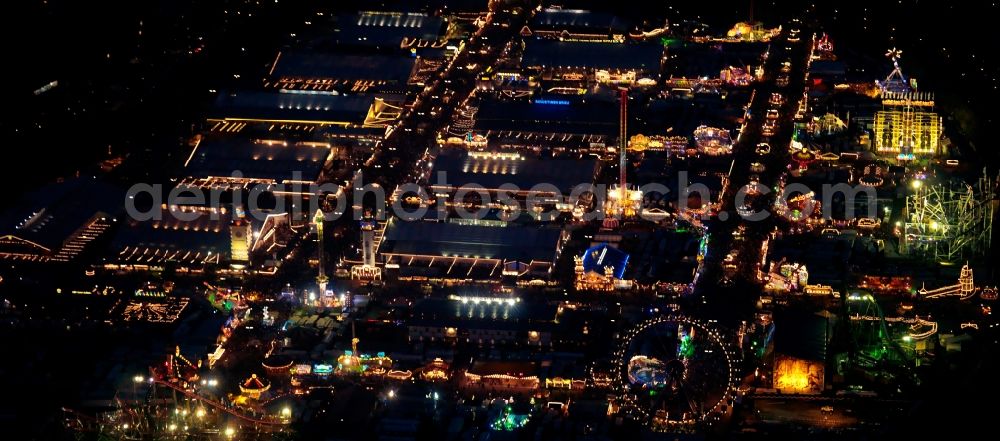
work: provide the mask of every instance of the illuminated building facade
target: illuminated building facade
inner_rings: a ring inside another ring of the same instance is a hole
[[[211,125],[210,130],[214,132],[239,133],[249,128],[290,132],[312,132],[318,130],[350,129],[363,131],[367,129],[373,134],[384,134],[386,128],[400,117],[405,97],[401,95],[381,95],[360,93],[347,95],[334,92],[294,90],[279,90],[230,92],[220,94],[207,120]]]
[[[250,260],[249,251],[252,238],[251,227],[249,222],[240,219],[234,221],[230,227],[231,248],[230,253],[231,259],[231,264],[243,266]]]
[[[608,14],[576,9],[549,8],[541,11],[533,18],[532,22],[522,28],[519,34],[523,37],[532,37],[565,41],[581,41],[611,43],[624,43],[627,29],[627,24],[617,17]]]
[[[824,315],[798,314],[786,311],[781,311],[774,316],[773,357],[773,387],[782,393],[805,394],[814,394],[822,392],[825,387],[825,363],[827,355],[827,347],[830,336],[830,324]]]
[[[90,178],[75,178],[62,182],[48,185],[25,197],[22,203],[16,204],[10,209],[0,213],[0,260],[40,262],[67,262],[73,260],[88,247],[91,242],[104,234],[115,222],[115,215],[121,208],[125,193],[109,185]]]
[[[509,209],[504,203],[508,197],[517,200],[523,208],[528,206],[523,201],[531,200],[533,204],[568,212],[576,203],[572,196],[574,187],[593,183],[600,166],[599,161],[591,157],[577,159],[563,158],[539,158],[529,154],[470,151],[451,149],[440,153],[435,160],[428,192],[439,198],[447,198],[449,206],[472,210],[484,207],[500,210]],[[476,192],[462,191],[474,185],[489,195],[490,205],[483,205],[478,198],[470,198],[470,193],[475,196]],[[436,182],[439,176],[444,176],[444,182]],[[454,198],[465,194],[459,201]]]
[[[777,358],[774,365],[773,384],[774,388],[779,390],[783,393],[810,394],[817,394],[823,391],[825,374],[825,368],[822,362],[805,360],[792,357],[781,356]]]
[[[433,280],[442,281],[497,281],[504,277],[510,277],[520,282],[543,281],[548,279],[566,237],[561,229],[543,228],[513,225],[502,227],[462,224],[451,222],[414,221],[410,222],[390,220],[377,250],[386,263],[386,271],[397,272],[400,280],[427,281]]]
[[[575,266],[575,286],[576,290],[611,291],[618,289],[626,289],[632,285],[622,278],[630,256],[619,249],[609,246],[606,242],[587,249],[582,257],[574,256]]]
[[[238,190],[249,191],[256,185],[264,187],[278,197],[296,196],[306,198],[312,197],[310,186],[323,180],[324,170],[343,150],[325,141],[291,140],[282,136],[263,138],[234,135],[228,136],[214,133],[196,138],[196,143],[184,165],[184,176],[177,185],[181,189],[198,194],[213,190]],[[336,195],[327,195],[328,200]]]
[[[230,230],[233,226],[232,213],[225,207],[179,206],[162,205],[159,213],[153,213],[153,219],[141,222],[133,220],[124,223],[112,242],[112,249],[118,252],[113,258],[113,262],[105,265],[106,269],[153,270],[162,269],[162,265],[169,261],[177,265],[179,269],[198,269],[208,264],[227,264],[232,261],[233,235]]]
[[[557,307],[544,304],[522,302],[520,298],[505,296],[472,295],[468,296],[452,296],[448,299],[425,299],[414,305],[414,319],[408,322],[408,339],[414,342],[457,344],[469,344],[481,346],[512,345],[551,346],[552,336],[559,312]]]
[[[443,33],[447,26],[447,21],[445,17],[416,12],[384,11],[361,11],[356,13],[340,15],[337,20],[338,31],[336,39],[339,46],[351,46],[371,50],[388,51],[406,49],[442,49],[448,44]]]
[[[682,155],[686,154],[689,145],[689,139],[684,136],[663,136],[657,135],[647,136],[640,133],[629,138],[628,147],[628,151],[638,153],[647,151],[658,152],[668,152],[674,154]]]
[[[464,375],[462,387],[467,391],[483,390],[500,391],[514,393],[528,393],[536,391],[540,385],[540,380],[537,374],[538,365],[534,362],[498,361],[476,361]]]
[[[623,85],[630,86],[650,86],[655,85],[660,72],[663,55],[663,45],[642,43],[603,43],[538,39],[526,40],[522,66],[528,73],[543,79],[548,87],[563,86],[586,90],[591,84]]]
[[[942,119],[934,110],[934,94],[923,92],[887,92],[883,93],[882,99],[883,109],[876,113],[874,125],[874,141],[875,151],[881,155],[890,155],[900,159],[913,159],[917,157],[939,156],[945,153],[940,143],[943,127]]]
[[[268,77],[264,84],[265,88],[322,92],[362,93],[366,92],[395,93],[405,93],[412,77],[418,72],[419,58],[401,54],[388,55],[384,54],[369,54],[361,55],[293,51],[279,52],[273,63]]]

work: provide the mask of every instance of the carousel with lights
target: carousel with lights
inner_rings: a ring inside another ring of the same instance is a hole
[[[421,369],[420,376],[422,380],[433,382],[442,382],[447,381],[450,377],[449,373],[450,365],[440,358],[436,358]]]
[[[271,387],[271,383],[267,378],[257,376],[257,374],[251,374],[251,376],[239,384],[240,394],[233,400],[236,405],[247,407],[256,407],[259,402],[268,398]]]
[[[409,378],[413,374],[408,371],[392,371],[393,360],[387,356],[384,352],[379,352],[373,356],[369,354],[360,353],[357,348],[360,340],[357,338],[352,338],[352,346],[351,350],[345,350],[343,354],[337,358],[337,363],[335,372],[339,375],[357,375],[383,377],[392,372],[395,379]]]

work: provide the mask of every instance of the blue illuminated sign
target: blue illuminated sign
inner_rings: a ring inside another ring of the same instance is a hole
[[[535,104],[559,105],[567,106],[571,103],[567,100],[542,99],[541,99],[535,100]]]

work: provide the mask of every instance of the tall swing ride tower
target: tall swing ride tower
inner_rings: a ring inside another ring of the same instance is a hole
[[[615,227],[618,219],[628,219],[636,217],[641,209],[642,193],[637,189],[630,189],[627,183],[627,152],[628,138],[627,134],[628,104],[628,88],[619,89],[620,110],[619,133],[619,144],[618,148],[619,158],[619,183],[609,188],[605,212],[605,227]]]

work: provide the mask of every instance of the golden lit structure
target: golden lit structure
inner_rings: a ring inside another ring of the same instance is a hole
[[[352,338],[352,350],[343,352],[345,353],[337,358],[338,363],[337,368],[339,372],[361,372],[362,368],[361,359],[357,355],[357,344],[361,341],[357,338]]]
[[[605,267],[604,273],[600,274],[596,272],[585,272],[582,258],[578,256],[574,256],[575,266],[575,289],[580,290],[605,291],[613,291],[615,287],[614,267]]]
[[[693,135],[698,152],[711,156],[726,155],[732,153],[733,141],[729,130],[701,125],[696,128]]]
[[[270,382],[265,379],[258,377],[255,373],[249,378],[239,385],[241,396],[247,399],[259,400],[263,394],[270,390]]]
[[[899,159],[913,159],[917,157],[936,156],[944,153],[939,142],[942,134],[942,119],[934,110],[934,94],[925,92],[893,92],[885,91],[882,96],[883,109],[876,113],[874,127],[875,136],[874,145],[877,153],[885,155],[895,155]]]
[[[553,378],[545,378],[545,389],[558,389],[576,391],[583,391],[586,387],[586,381],[582,379],[577,379],[558,377]]]
[[[446,381],[450,378],[449,373],[450,366],[440,358],[435,358],[433,361],[423,368],[420,375],[423,380],[427,381],[436,382]]]
[[[979,289],[975,286],[973,271],[966,263],[961,269],[957,283],[950,285],[941,287],[931,290],[926,289],[926,286],[922,286],[918,293],[921,298],[939,298],[949,296],[957,296],[963,299],[968,299],[975,295]]]
[[[836,115],[831,113],[827,113],[819,117],[813,117],[813,120],[809,122],[808,127],[809,130],[814,136],[829,135],[840,133],[847,129],[846,123]]]
[[[250,223],[238,218],[230,226],[231,250],[231,264],[235,267],[242,268],[249,260],[249,250],[251,242],[251,230]]]
[[[533,392],[539,389],[541,383],[536,373],[538,366],[535,362],[505,361],[476,361],[469,370],[465,372],[462,385],[465,390],[485,390],[511,392]]]
[[[264,359],[261,364],[264,369],[267,376],[271,378],[286,378],[290,377],[294,363],[292,359],[284,356],[279,355],[277,356],[272,356]]]
[[[636,217],[640,212],[642,200],[642,195],[641,191],[618,185],[613,185],[608,192],[608,197],[606,204],[605,215],[610,218],[629,219]]]
[[[647,151],[666,152],[678,154],[684,154],[688,147],[688,138],[684,136],[665,136],[657,135],[647,136],[640,133],[629,138],[628,151],[637,153],[641,153]]]
[[[316,279],[319,287],[319,295],[321,296],[325,295],[329,278],[326,274],[325,269],[325,251],[324,230],[323,228],[325,216],[321,209],[317,209],[313,219],[313,223],[316,229],[318,246],[318,274]]]
[[[774,388],[778,389],[783,393],[813,394],[822,392],[824,387],[824,366],[822,362],[805,360],[786,356],[780,356],[775,360],[774,369]]]
[[[310,132],[325,127],[340,127],[356,129],[386,129],[401,116],[404,103],[374,94],[341,94],[330,91],[302,90],[246,91],[223,94],[218,97],[214,113],[207,118],[211,132],[239,133],[248,128],[262,128],[269,131],[274,129]]]
[[[410,380],[413,376],[412,371],[406,370],[389,370],[385,375],[387,378],[398,381],[405,381]]]
[[[625,269],[629,259],[629,255],[618,249],[604,243],[592,247],[585,251],[582,256],[574,256],[575,266],[575,288],[579,290],[602,291],[612,291],[618,289],[628,289],[632,287],[632,281],[623,279]]]
[[[724,40],[729,41],[752,42],[768,42],[780,33],[781,27],[769,29],[765,28],[761,22],[755,22],[751,23],[745,22],[738,22],[727,32]]]

